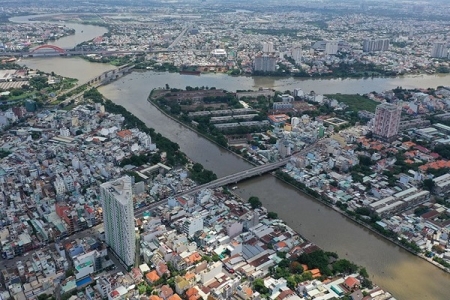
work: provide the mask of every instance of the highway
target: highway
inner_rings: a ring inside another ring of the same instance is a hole
[[[187,26],[187,27],[183,29],[177,38],[169,45],[167,49],[171,49],[176,46],[186,33],[187,31],[191,29],[191,26]]]

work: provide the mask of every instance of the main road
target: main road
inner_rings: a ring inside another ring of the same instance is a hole
[[[293,157],[300,155],[304,155],[311,150],[316,147],[327,141],[329,139],[324,139],[317,142],[306,147],[292,156],[283,159],[277,162],[262,165],[242,171],[229,175],[223,177],[202,185],[200,185],[186,191],[181,192],[172,196],[173,197],[180,197],[193,194],[202,190],[207,189],[211,189],[216,188],[221,186],[225,186],[231,183],[236,183],[243,180],[275,170],[287,164],[291,159]],[[145,211],[151,210],[167,202],[167,199],[163,199],[141,208],[135,210],[135,217],[141,217]]]
[[[207,189],[212,189],[218,187],[227,185],[231,183],[236,183],[245,179],[264,174],[279,168],[287,164],[291,158],[291,156],[280,161],[255,167],[245,171],[243,171],[223,177],[202,185],[197,186],[193,188],[179,193],[172,196],[173,197],[180,197],[193,194],[202,190]],[[163,199],[141,208],[134,210],[135,217],[141,217],[145,211],[148,211],[154,209],[162,204],[167,203],[167,199]]]

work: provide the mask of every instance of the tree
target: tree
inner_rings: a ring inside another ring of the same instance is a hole
[[[216,262],[220,260],[220,259],[219,255],[215,254],[213,254],[212,259],[215,263]]]
[[[290,271],[295,274],[302,274],[304,270],[302,265],[298,262],[297,261],[293,261],[290,265]]]
[[[261,294],[267,294],[269,291],[270,290],[266,287],[265,287],[263,279],[259,278],[253,282],[253,286],[255,290]]]
[[[258,197],[252,196],[248,199],[248,201],[250,204],[252,208],[253,209],[254,209],[258,208],[262,206],[262,204]]]
[[[153,291],[153,288],[149,285],[147,285],[146,288],[146,295],[149,296],[150,296]]]
[[[271,219],[278,219],[278,217],[277,213],[273,212],[268,212],[267,215],[268,218]]]
[[[366,269],[367,268],[362,267],[359,271],[359,274],[364,278],[369,278],[369,275]]]
[[[66,277],[69,277],[74,275],[74,271],[72,269],[68,269],[65,273]]]
[[[340,259],[333,264],[333,272],[336,273],[342,273],[351,274],[357,271],[358,270],[358,266],[345,259]]]
[[[270,137],[268,141],[269,144],[276,144],[277,140],[275,137]]]
[[[431,179],[425,179],[423,182],[423,188],[429,191],[430,191],[434,188],[435,184],[435,182]]]

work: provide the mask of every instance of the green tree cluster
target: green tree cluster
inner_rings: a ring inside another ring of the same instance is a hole
[[[254,196],[252,196],[248,199],[248,203],[251,205],[252,209],[260,208],[262,205],[262,204],[258,197]]]
[[[268,212],[267,215],[268,218],[271,219],[278,219],[278,217],[277,213],[273,212]]]
[[[209,170],[204,169],[204,168],[201,164],[197,163],[195,163],[189,171],[190,171],[190,178],[199,183],[200,184],[204,184],[212,181],[217,179],[217,178],[216,174]]]
[[[106,100],[102,102],[105,106],[105,108],[108,112],[116,114],[121,114],[125,118],[124,125],[125,128],[136,128],[150,135],[152,139],[156,144],[158,149],[162,152],[166,152],[167,156],[165,163],[171,166],[182,165],[186,164],[188,161],[185,155],[179,149],[179,145],[171,141],[159,133],[156,133],[153,128],[148,128],[145,123],[131,113],[122,106],[116,104],[109,100]]]

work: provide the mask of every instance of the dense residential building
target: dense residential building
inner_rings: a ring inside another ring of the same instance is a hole
[[[260,55],[255,57],[254,62],[254,71],[272,72],[276,71],[276,57],[267,55]]]
[[[374,136],[380,139],[390,141],[394,140],[397,136],[399,129],[400,120],[402,108],[394,104],[387,103],[383,103],[377,106],[374,120],[373,131]]]
[[[374,39],[376,40],[365,39],[363,45],[363,51],[366,52],[382,51],[386,51],[389,49],[389,45],[390,43],[389,39]]]
[[[436,58],[447,58],[448,56],[448,50],[447,43],[445,42],[435,42],[433,45],[433,47],[431,53],[431,57]]]
[[[105,183],[100,186],[100,195],[103,211],[104,222],[106,242],[122,261],[125,265],[130,266],[134,263],[135,253],[134,213],[133,207],[132,188],[132,180],[130,176],[125,176],[119,179]]]

